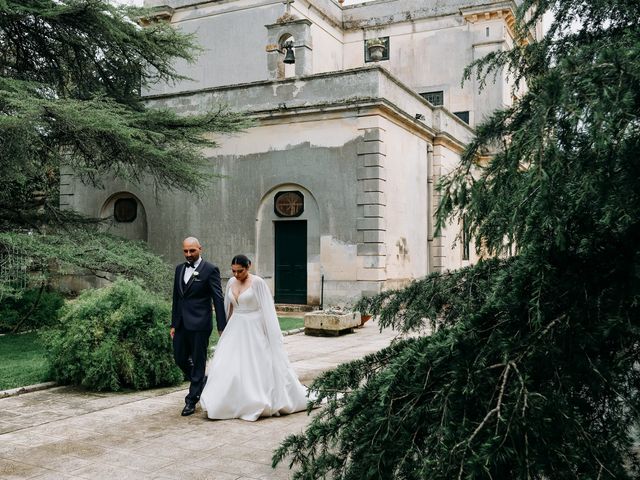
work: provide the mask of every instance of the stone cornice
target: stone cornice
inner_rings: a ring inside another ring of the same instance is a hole
[[[160,22],[171,22],[175,9],[169,6],[165,5],[159,5],[151,9],[151,13],[147,16],[139,18],[138,23],[143,26],[148,26],[153,23]]]
[[[515,14],[517,7],[515,1],[508,0],[506,1],[483,5],[460,8],[460,12],[465,20],[470,23],[474,24],[479,22],[495,20],[503,20],[511,37],[514,41],[518,38],[515,29],[516,21]],[[523,42],[532,42],[534,39],[533,35],[529,34],[527,39]]]
[[[359,4],[355,4],[343,7],[343,26],[345,30],[380,28],[390,25],[406,22],[414,22],[429,19],[450,16],[459,16],[462,10],[476,8],[477,0],[443,0],[437,1],[415,0],[377,0]],[[506,1],[502,0],[486,0],[481,8],[492,8],[496,5],[507,3],[514,4],[519,3],[523,0]]]
[[[179,10],[183,12],[191,9],[195,12],[200,11],[207,11],[217,13],[226,13],[237,10],[244,10],[250,8],[258,8],[274,4],[284,4],[284,0],[245,0],[241,1],[237,0],[145,0],[145,7],[160,8],[169,7],[175,10]],[[312,9],[326,21],[335,27],[340,28],[342,24],[342,8],[332,0],[294,0],[293,5],[295,10],[304,15],[305,11]]]
[[[305,18],[297,18],[290,20],[281,22],[277,22],[270,24],[265,25],[266,28],[275,27],[279,27],[285,25],[299,25],[301,24],[311,26],[312,22],[309,20]]]

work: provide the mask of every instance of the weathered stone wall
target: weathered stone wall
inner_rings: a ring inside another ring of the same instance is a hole
[[[204,50],[200,54],[196,63],[177,62],[176,69],[191,79],[178,82],[174,84],[159,84],[145,93],[151,94],[168,93],[249,82],[267,79],[267,31],[264,25],[274,22],[283,12],[282,2],[270,2],[258,8],[248,8],[241,2],[210,2],[191,8],[177,9],[172,17],[172,25],[186,33],[196,34],[197,41]]]
[[[297,0],[291,4],[291,13],[298,18],[310,21],[310,37],[306,39],[295,38],[297,60],[295,65],[287,69],[298,75],[337,71],[365,66],[364,44],[366,39],[381,36],[390,37],[390,59],[379,63],[402,82],[419,93],[440,90],[444,92],[444,107],[453,112],[469,111],[470,124],[474,125],[494,109],[511,102],[505,79],[501,77],[497,83],[480,93],[473,79],[460,86],[465,66],[492,51],[508,48],[511,41],[508,25],[511,20],[511,3],[502,1],[452,0],[431,1],[419,0],[382,0],[341,7],[329,0]],[[171,17],[172,25],[186,32],[195,33],[204,50],[195,65],[178,64],[178,70],[194,80],[178,82],[174,85],[161,85],[149,90],[149,94],[172,93],[279,78],[270,62],[278,60],[278,68],[284,71],[286,66],[282,64],[283,54],[265,52],[265,48],[278,42],[270,37],[265,26],[273,24],[287,9],[281,0],[192,1],[186,0],[146,0],[149,6],[169,5],[175,9]],[[285,24],[281,33],[288,31]]]
[[[422,277],[428,273],[427,210],[428,203],[427,190],[427,141],[422,138],[391,122],[386,122],[385,128],[388,142],[386,162],[387,178],[387,210],[389,214],[386,219],[387,229],[386,235],[387,255],[387,279],[401,282],[410,279]]]
[[[340,303],[424,276],[430,270],[429,247],[428,145],[435,141],[441,142],[444,154],[456,163],[462,143],[472,135],[469,128],[442,108],[434,109],[381,68],[373,67],[345,72],[206,90],[182,95],[150,97],[149,104],[171,108],[183,114],[204,110],[210,105],[225,103],[234,109],[249,108],[260,118],[256,126],[241,134],[218,138],[221,147],[204,151],[210,159],[210,172],[221,175],[199,199],[180,192],[161,192],[156,199],[152,185],[139,187],[122,182],[106,181],[105,191],[88,188],[72,180],[67,192],[71,208],[97,216],[116,192],[128,192],[138,197],[146,212],[148,241],[151,248],[171,262],[181,261],[180,240],[192,234],[202,241],[206,258],[220,265],[224,277],[229,277],[228,262],[236,253],[245,253],[253,259],[257,272],[273,286],[274,264],[274,221],[282,221],[273,212],[273,198],[278,191],[296,189],[304,193],[306,208],[300,219],[307,221],[307,303],[319,303],[322,278],[324,274],[325,304]],[[442,262],[456,261],[442,253]],[[423,112],[424,119],[416,120],[416,112]]]

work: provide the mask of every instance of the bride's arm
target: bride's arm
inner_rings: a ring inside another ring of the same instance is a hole
[[[229,322],[233,313],[233,306],[229,298],[228,292],[232,284],[236,279],[232,276],[228,281],[226,286],[224,300],[224,306],[226,317],[226,321]]]

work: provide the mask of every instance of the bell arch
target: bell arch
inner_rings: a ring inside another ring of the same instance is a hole
[[[309,75],[313,73],[312,56],[311,21],[307,19],[293,19],[280,23],[266,25],[268,42],[267,47],[267,62],[269,78],[273,80],[285,78],[278,75],[285,70],[279,68],[283,64],[284,56],[282,52],[282,39],[289,37],[293,38],[292,46],[295,59],[295,63],[291,65],[294,69],[295,76]]]

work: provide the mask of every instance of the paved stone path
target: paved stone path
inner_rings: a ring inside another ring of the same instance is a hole
[[[272,452],[288,434],[300,432],[311,421],[306,412],[249,422],[240,420],[210,421],[204,417],[199,407],[195,415],[186,418],[180,415],[187,389],[183,385],[179,387],[121,394],[89,393],[66,386],[0,399],[0,479],[110,479],[175,479],[212,480],[289,479],[291,473],[285,464],[274,470],[270,467]],[[387,346],[395,334],[390,331],[380,332],[375,322],[369,322],[355,333],[333,338],[311,337],[300,334],[285,337],[286,348],[293,366],[303,382],[307,383],[321,372]]]

